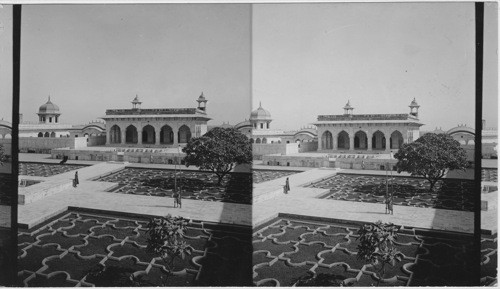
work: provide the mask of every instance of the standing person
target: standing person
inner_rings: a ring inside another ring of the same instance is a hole
[[[75,186],[76,188],[79,183],[78,175],[78,171],[77,172],[76,170],[73,184],[74,188]]]
[[[289,179],[287,176],[286,181],[284,188],[285,194],[287,194],[290,190]]]

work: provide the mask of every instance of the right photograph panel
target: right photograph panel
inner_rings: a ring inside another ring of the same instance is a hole
[[[476,8],[474,3],[320,3],[316,4],[262,4],[253,6],[252,43],[252,87],[253,109],[249,121],[252,128],[253,156],[253,282],[262,286],[479,286],[479,271],[483,286],[496,282],[496,188],[497,160],[479,163],[475,162],[476,122]],[[485,61],[496,62],[497,5],[485,5]],[[482,231],[481,267],[478,263],[478,240],[474,233],[474,217],[479,208],[478,196],[481,192],[482,206],[486,196],[491,197],[485,212],[495,215],[491,229]],[[485,69],[484,106],[497,107],[496,65]],[[483,144],[483,157],[496,158],[497,111],[488,114],[482,135],[485,143],[488,134],[494,135],[488,146],[491,152],[488,156]],[[483,181],[492,178],[489,186],[484,185],[480,193],[473,169],[479,165],[483,167]],[[486,76],[488,68],[496,74]]]

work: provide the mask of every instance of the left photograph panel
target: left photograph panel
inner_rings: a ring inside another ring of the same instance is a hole
[[[243,286],[252,284],[251,207],[252,198],[251,145],[249,138],[235,127],[251,110],[251,6],[244,4],[203,5],[199,4],[148,4],[144,5],[26,5],[22,6],[20,84],[18,234],[17,285],[33,287],[116,286]],[[2,130],[2,144],[9,142]]]

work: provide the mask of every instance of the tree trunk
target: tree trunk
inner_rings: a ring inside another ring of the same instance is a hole
[[[225,174],[217,174],[218,180],[218,181],[217,185],[220,186],[222,181]]]

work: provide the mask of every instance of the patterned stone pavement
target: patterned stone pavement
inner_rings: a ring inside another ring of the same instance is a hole
[[[497,234],[492,235],[482,235],[481,238],[481,286],[489,286],[497,281],[497,275],[498,253],[498,249]]]
[[[209,201],[214,201],[247,204],[251,204],[252,175],[247,173],[231,173],[225,176],[220,186],[217,185],[217,177],[214,173],[195,171],[177,171],[177,185],[183,188],[182,198]],[[112,182],[119,183],[118,187],[112,191],[116,193],[133,194],[155,196],[171,196],[175,185],[175,170],[170,170],[128,168],[98,179],[98,181]]]
[[[252,170],[253,176],[253,183],[260,183],[265,182],[276,179],[294,174],[299,173],[299,171],[295,171],[265,170]]]
[[[147,244],[146,227],[148,219],[114,216],[103,214],[95,214],[76,212],[67,212],[43,225],[28,231],[20,231],[18,235],[18,286],[42,287],[73,286],[130,286],[128,275],[133,274],[140,286],[222,286],[227,285],[238,286],[251,285],[251,257],[250,228],[192,221],[189,225],[184,239],[193,249],[193,254],[174,264],[174,275],[169,277],[165,281],[166,269],[161,259],[145,250]],[[109,272],[125,272],[124,276],[111,275],[106,278],[100,278],[94,273],[105,266]],[[110,276],[117,277],[111,281]]]
[[[55,175],[64,173],[69,171],[76,170],[87,166],[84,165],[62,164],[35,163],[19,162],[19,175],[38,176],[47,177]]]
[[[327,276],[331,280],[342,281],[351,286],[369,286],[376,285],[378,276],[373,267],[364,263],[356,258],[357,245],[356,234],[359,226],[329,222],[316,222],[283,218],[278,218],[254,232],[253,237],[253,272],[254,284],[260,286],[292,286],[300,279],[315,275]],[[471,285],[471,278],[470,265],[466,263],[471,253],[472,236],[466,235],[445,235],[404,229],[400,229],[400,233],[397,239],[397,247],[404,255],[404,259],[393,267],[387,268],[385,278],[381,280],[380,286],[466,286]]]
[[[466,211],[474,211],[473,189],[474,181],[448,179],[439,181],[436,185],[436,192],[430,194],[428,181],[420,178],[393,177],[390,182],[394,191],[394,204],[398,205],[431,208]],[[337,174],[337,175],[312,184],[306,187],[329,189],[331,193],[323,197],[336,200],[353,201],[375,203],[384,203],[385,199],[386,184],[386,180],[385,176],[377,176]]]
[[[482,168],[481,173],[481,181],[485,182],[498,182],[498,171],[497,169],[487,168]]]

